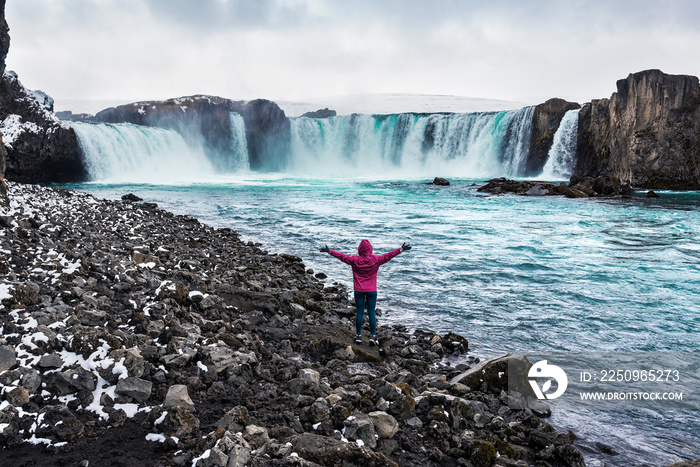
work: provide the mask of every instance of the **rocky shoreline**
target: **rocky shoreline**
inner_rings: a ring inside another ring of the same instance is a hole
[[[504,364],[515,355],[481,362],[467,354],[468,340],[458,335],[380,326],[380,348],[352,344],[352,307],[345,287],[307,269],[298,256],[267,253],[229,229],[213,229],[190,217],[173,215],[150,203],[98,200],[87,194],[9,182],[10,208],[0,210],[0,389],[0,441],[3,461],[16,465],[79,465],[316,466],[353,465],[584,466],[572,433],[557,433],[547,422],[548,408],[505,393]]]

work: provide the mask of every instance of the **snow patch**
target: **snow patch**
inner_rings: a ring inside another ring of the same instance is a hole
[[[20,136],[26,132],[37,134],[41,134],[42,128],[32,122],[26,122],[22,123],[22,116],[15,114],[9,114],[0,124],[0,133],[2,133],[2,139],[5,146],[12,149],[12,146]]]

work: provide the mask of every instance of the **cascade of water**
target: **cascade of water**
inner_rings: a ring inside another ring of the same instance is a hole
[[[567,180],[571,176],[575,163],[577,143],[578,119],[580,109],[568,110],[563,117],[557,130],[553,138],[553,142],[548,154],[548,158],[540,177],[549,180]]]
[[[84,156],[86,168],[91,179],[97,181],[110,181],[179,182],[191,180],[198,177],[210,175],[214,172],[211,164],[200,148],[189,146],[178,133],[172,130],[128,124],[94,124],[74,122],[70,124],[75,131]]]
[[[321,119],[299,117],[291,119],[290,170],[294,172],[323,173],[384,173],[398,175],[448,174],[455,177],[522,176],[528,158],[533,107],[518,110],[484,113],[454,114],[430,114],[350,115]],[[193,176],[249,170],[250,166],[244,119],[238,113],[230,113],[231,142],[229,146],[209,154],[210,162],[200,143],[191,143],[202,138],[191,137],[189,145],[176,131],[126,124],[96,124],[74,123],[85,158],[88,172],[93,180],[175,180],[188,180]]]
[[[232,135],[231,142],[231,154],[228,159],[229,163],[228,168],[230,170],[247,170],[250,168],[247,142],[246,138],[244,121],[241,115],[237,113],[230,113],[230,119],[231,131]]]
[[[315,170],[324,167],[329,171],[348,170],[360,171],[371,170],[387,170],[420,173],[426,169],[448,171],[455,176],[468,176],[473,177],[502,175],[519,176],[524,168],[529,149],[533,107],[527,107],[521,110],[487,113],[453,114],[433,114],[353,115],[319,119],[299,117],[291,119],[292,141],[292,167],[296,170]]]

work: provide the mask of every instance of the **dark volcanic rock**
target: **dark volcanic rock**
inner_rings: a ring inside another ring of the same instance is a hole
[[[5,67],[5,61],[9,48],[10,41],[9,28],[5,16],[5,0],[0,0],[0,77],[4,75]],[[0,206],[7,204],[7,189],[4,181],[5,173],[7,152],[3,143],[2,142],[2,137],[0,134]]]
[[[314,111],[307,112],[302,115],[302,117],[313,118],[322,118],[320,119],[326,118],[335,117],[337,114],[335,110],[330,110],[327,108]]]
[[[245,123],[250,165],[251,169],[281,170],[285,167],[289,153],[289,146],[291,137],[289,121],[276,103],[262,99],[257,99],[246,104],[243,115]]]
[[[127,193],[129,194],[122,195],[121,198],[122,200],[127,201],[136,202],[143,201],[143,199],[132,193]]]
[[[450,333],[443,336],[427,331],[408,331],[402,326],[380,326],[380,348],[353,344],[354,324],[346,315],[350,294],[342,285],[326,286],[308,272],[299,256],[268,254],[229,229],[214,229],[186,216],[179,216],[139,203],[97,200],[89,195],[9,182],[10,195],[16,201],[1,223],[0,250],[14,252],[2,275],[10,290],[0,306],[0,327],[6,331],[0,351],[0,380],[7,403],[0,412],[0,441],[19,465],[45,465],[49,451],[55,464],[75,465],[84,459],[95,465],[109,464],[103,446],[110,445],[109,453],[138,452],[145,465],[197,465],[283,465],[458,465],[465,460],[490,463],[493,451],[501,454],[502,462],[522,458],[533,464],[539,459],[552,466],[577,464],[577,452],[564,434],[556,434],[539,418],[550,415],[546,407],[520,397],[500,394],[509,370],[503,359],[475,366],[479,359],[470,357],[453,367],[442,358],[459,359],[468,349],[466,338]],[[54,445],[39,452],[28,442],[35,433]],[[573,179],[593,186],[595,179]]]
[[[82,163],[83,159],[75,133],[72,129],[61,126],[53,113],[53,99],[40,91],[29,91],[22,86],[14,72],[5,71],[5,61],[10,43],[9,29],[5,16],[5,0],[0,2],[0,128],[2,132],[0,148],[0,206],[7,203],[4,178],[22,182],[57,182],[82,181],[87,177]]]
[[[627,79],[617,81],[617,91],[608,99],[595,100],[584,105],[579,115],[577,158],[575,173],[595,177],[602,175],[616,176],[624,183],[647,188],[688,189],[700,189],[700,86],[697,77],[682,75],[668,75],[658,70],[649,70],[628,75]]]
[[[87,176],[83,163],[83,156],[74,130],[62,126],[53,114],[53,100],[45,94],[26,90],[19,81],[16,74],[6,71],[0,83],[0,118],[4,136],[3,143],[7,153],[5,175],[8,180],[24,182],[57,182],[84,181]]]
[[[578,103],[570,102],[557,98],[553,98],[548,100],[542,104],[536,106],[533,114],[532,131],[529,151],[525,168],[524,176],[528,177],[540,174],[547,160],[548,153],[552,145],[554,136],[558,128],[565,113],[570,110],[577,109],[581,107]]]
[[[254,169],[281,170],[285,167],[289,151],[290,133],[290,123],[281,108],[274,102],[262,99],[254,100],[249,102],[237,101],[215,96],[195,95],[159,101],[143,101],[106,109],[96,114],[93,120],[108,123],[128,123],[172,129],[181,134],[185,140],[203,143],[208,157],[219,170],[225,171],[237,167],[229,167],[230,160],[222,156],[230,151],[232,134],[231,113],[239,113],[244,120],[250,167]]]
[[[451,184],[450,183],[447,179],[439,177],[435,177],[433,181],[426,184],[431,185],[444,186],[448,186]]]
[[[94,121],[94,116],[90,114],[85,113],[81,113],[75,114],[69,110],[67,111],[63,111],[55,112],[56,117],[60,120],[76,121],[81,122],[89,122]]]
[[[224,171],[230,169],[227,159],[220,156],[230,151],[232,132],[230,116],[232,112],[241,114],[245,108],[245,102],[215,96],[201,95],[194,95],[185,97],[168,99],[164,101],[145,101],[132,103],[106,109],[99,112],[94,116],[94,121],[109,123],[127,123],[171,129],[181,134],[185,139],[194,143],[202,143],[209,160],[220,170]]]
[[[528,196],[540,196],[563,195],[570,198],[576,198],[602,196],[630,196],[635,193],[628,185],[622,184],[618,178],[613,176],[583,177],[572,175],[568,185],[564,182],[557,184],[549,182],[535,181],[519,181],[502,178],[490,179],[487,184],[477,189],[478,192],[484,192],[494,194],[504,194],[509,193]]]

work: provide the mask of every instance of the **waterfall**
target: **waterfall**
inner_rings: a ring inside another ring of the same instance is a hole
[[[301,117],[291,118],[291,164],[293,170],[364,173],[384,170],[402,173],[422,174],[427,170],[463,177],[522,176],[529,150],[533,106],[518,110],[499,112],[459,114],[434,114],[352,115],[318,119]]]
[[[173,130],[127,124],[96,124],[72,122],[71,126],[75,131],[85,159],[86,168],[91,180],[98,181],[129,182],[183,182],[207,176],[214,172],[211,164],[201,148],[188,145],[180,134]]]
[[[523,177],[528,158],[532,127],[533,106],[517,110],[460,114],[425,114],[407,113],[383,115],[347,115],[321,119],[301,117],[290,118],[289,148],[285,154],[289,172],[337,175],[435,176],[482,178],[497,176]],[[72,123],[85,157],[86,168],[92,180],[100,181],[157,182],[183,182],[209,178],[213,175],[250,170],[250,157],[244,119],[239,113],[229,113],[227,123],[230,128],[230,141],[222,140],[222,144],[206,146],[202,135],[186,133],[186,137],[174,130],[128,124],[110,124]]]
[[[244,120],[240,114],[236,113],[230,113],[230,122],[232,137],[231,135],[230,153],[227,166],[228,171],[248,170],[250,167],[248,153],[248,149],[246,137]]]
[[[578,122],[578,118],[580,109],[568,110],[563,117],[557,130],[554,136],[552,145],[548,153],[548,157],[540,177],[549,180],[568,180],[572,173],[575,164],[577,144]]]

